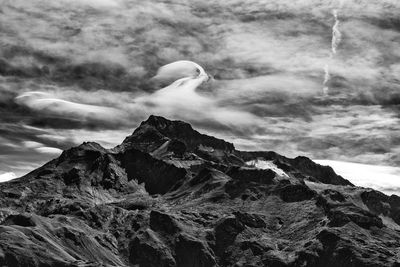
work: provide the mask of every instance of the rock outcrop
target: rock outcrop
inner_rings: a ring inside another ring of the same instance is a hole
[[[140,266],[147,267],[270,266],[400,266],[400,196],[388,196],[372,189],[358,188],[326,166],[322,166],[305,157],[288,158],[271,151],[249,152],[239,151],[229,142],[197,132],[187,123],[150,115],[121,145],[108,150],[95,143],[86,143],[65,151],[57,158],[21,178],[0,184],[0,266]]]

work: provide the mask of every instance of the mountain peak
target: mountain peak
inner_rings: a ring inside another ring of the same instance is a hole
[[[170,120],[165,118],[161,116],[154,115],[150,115],[147,120],[143,121],[140,125],[150,125],[158,129],[164,129],[169,127],[173,127],[190,130],[194,130],[190,124],[183,121],[177,120]]]
[[[234,144],[225,141],[208,135],[202,134],[192,128],[191,124],[177,120],[170,120],[160,116],[150,115],[148,119],[142,122],[139,127],[135,130],[131,136],[129,136],[124,140],[123,145],[132,145],[140,148],[143,150],[150,151],[154,148],[144,147],[145,143],[155,143],[153,142],[162,143],[171,140],[178,140],[184,143],[189,151],[195,151],[201,146],[231,152],[235,150]]]
[[[239,151],[229,142],[197,132],[190,124],[151,115],[116,149],[105,149],[96,143],[88,142],[63,152],[61,156],[19,179],[0,184],[0,266],[98,266],[99,262],[108,266],[234,266],[238,261],[250,266],[338,266],[383,266],[398,266],[398,248],[400,244],[400,198],[383,194],[374,190],[356,187],[328,167],[319,165],[305,157],[287,158],[274,152],[260,151]]]

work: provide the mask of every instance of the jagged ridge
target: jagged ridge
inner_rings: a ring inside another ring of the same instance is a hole
[[[287,158],[274,152],[253,152],[239,151],[229,142],[199,133],[185,122],[168,120],[162,117],[150,116],[120,145],[113,149],[105,149],[95,143],[86,143],[63,152],[61,156],[23,177],[0,185],[0,265],[9,266],[241,266],[398,266],[399,261],[397,249],[400,245],[400,202],[397,196],[387,196],[377,191],[356,187],[328,167],[319,165],[305,157]]]

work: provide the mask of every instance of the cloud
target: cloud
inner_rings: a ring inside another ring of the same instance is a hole
[[[62,150],[54,147],[49,147],[43,146],[43,144],[38,142],[32,141],[23,141],[22,143],[26,148],[33,149],[39,152],[39,153],[50,154],[61,154]]]
[[[196,63],[190,61],[186,61],[182,60],[184,61],[178,61],[170,63],[166,65],[162,66],[158,69],[157,74],[152,79],[164,81],[166,80],[172,82],[173,82],[179,79],[187,77],[195,77],[199,75],[204,72],[204,69]]]
[[[193,67],[192,63],[178,61],[167,65],[160,68],[155,78],[158,79],[169,79],[173,76],[190,75],[187,77],[178,79],[168,86],[157,91],[151,94],[144,95],[135,99],[131,109],[144,110],[148,109],[153,113],[175,118],[192,121],[200,123],[205,121],[212,122],[227,126],[231,128],[235,127],[239,130],[248,127],[259,119],[255,116],[248,112],[222,106],[214,99],[208,95],[199,94],[197,88],[208,81],[209,77],[199,65],[201,71],[193,73]],[[202,110],[207,110],[207,112],[199,113]],[[149,115],[148,111],[144,113]]]
[[[16,178],[18,177],[14,174],[16,173],[11,172],[7,172],[7,173],[0,174],[0,182],[5,182]]]
[[[335,172],[354,183],[355,185],[364,187],[371,188],[381,191],[389,195],[394,194],[400,194],[400,168],[398,167],[362,164],[349,162],[336,161],[324,160],[316,160],[316,162],[322,165],[327,165],[332,167],[335,171]]]
[[[23,105],[33,110],[41,112],[47,115],[52,115],[73,120],[96,124],[96,123],[103,124],[105,123],[117,125],[124,119],[125,114],[114,108],[102,106],[78,103],[57,98],[47,93],[41,92],[26,92],[16,97],[16,103]]]
[[[62,153],[62,150],[58,149],[59,148],[49,147],[39,147],[34,149],[38,151],[41,153],[49,154],[58,155]]]
[[[400,86],[398,80],[400,54],[397,45],[400,34],[396,11],[400,6],[399,1],[387,0],[334,1],[311,0],[251,1],[236,0],[227,2],[203,1],[199,2],[107,0],[63,1],[33,0],[6,1],[2,7],[3,23],[0,27],[2,37],[0,41],[0,169],[20,173],[43,163],[55,155],[46,152],[64,149],[84,141],[96,140],[108,147],[116,145],[151,113],[191,122],[196,128],[233,141],[239,149],[274,150],[290,156],[302,154],[317,158],[357,161],[377,165],[399,165],[400,142],[398,138]],[[197,62],[216,78],[194,90],[172,91],[164,90],[167,84],[157,84],[153,78],[159,67],[182,58]],[[329,59],[334,21],[331,10],[338,9],[342,36],[335,58]],[[329,98],[322,97],[322,85],[324,78],[324,67],[329,62]],[[39,143],[32,149],[27,146]]]

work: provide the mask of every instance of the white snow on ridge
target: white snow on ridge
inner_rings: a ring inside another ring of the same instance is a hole
[[[257,160],[253,160],[246,162],[247,165],[260,169],[270,169],[276,173],[280,176],[289,177],[289,175],[287,174],[281,169],[277,166],[271,161],[268,161],[260,159],[255,159]]]

